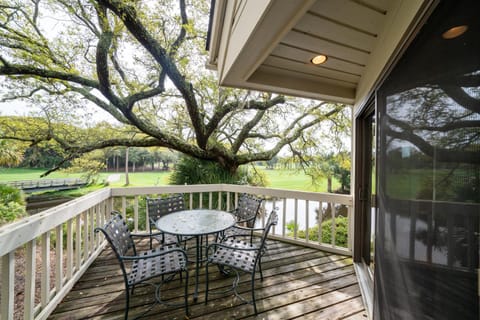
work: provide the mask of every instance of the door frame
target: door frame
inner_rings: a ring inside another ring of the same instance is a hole
[[[370,159],[372,152],[372,130],[369,118],[373,116],[377,124],[376,105],[375,95],[372,95],[361,112],[354,119],[355,135],[354,147],[355,151],[354,162],[354,224],[353,255],[354,265],[362,294],[363,301],[370,320],[373,316],[374,284],[374,279],[373,274],[370,269],[365,260],[366,255],[370,259],[370,247],[366,245],[366,238],[370,239],[370,232],[368,232],[366,224],[370,221],[368,217],[371,213],[371,170],[365,170],[368,165],[371,169],[372,164]],[[376,135],[378,135],[378,125],[376,125]]]

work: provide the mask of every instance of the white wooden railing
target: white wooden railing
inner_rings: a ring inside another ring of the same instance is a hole
[[[263,212],[268,213],[276,207],[279,214],[279,223],[272,232],[272,238],[308,246],[331,252],[350,255],[353,232],[352,196],[262,188],[246,186],[218,184],[132,188],[106,188],[63,204],[17,222],[0,228],[0,319],[10,320],[23,314],[23,319],[46,319],[100,253],[106,244],[100,236],[94,233],[95,227],[103,225],[113,209],[119,211],[130,220],[135,231],[141,231],[148,227],[144,197],[173,193],[184,193],[189,208],[213,208],[225,210],[233,210],[240,194],[246,193],[264,197]],[[337,227],[334,219],[330,220],[329,243],[322,242],[322,214],[316,219],[316,212],[319,208],[337,217],[342,210],[348,221],[348,242],[345,246],[336,245]],[[265,221],[265,214],[256,221],[261,226]],[[24,279],[23,284],[16,285],[15,279]],[[20,302],[15,300],[22,296],[23,291],[23,298]],[[291,231],[286,227],[291,222]],[[307,230],[316,230],[314,235]],[[312,229],[315,225],[319,229]]]

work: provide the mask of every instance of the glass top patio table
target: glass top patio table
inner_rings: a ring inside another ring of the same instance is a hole
[[[195,287],[194,296],[194,301],[196,301],[198,297],[198,284],[199,266],[202,261],[202,253],[200,242],[200,238],[205,235],[214,234],[221,232],[234,225],[236,220],[234,215],[226,211],[205,209],[195,209],[173,212],[161,217],[156,222],[156,227],[163,232],[179,236],[194,236],[196,241]]]
[[[228,212],[218,210],[200,209],[196,209],[194,210],[187,210],[174,212],[166,215],[157,220],[156,225],[159,230],[170,234],[182,236],[195,236],[218,233],[234,225],[236,221],[234,215]]]

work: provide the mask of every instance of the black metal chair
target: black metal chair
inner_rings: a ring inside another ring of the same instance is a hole
[[[148,237],[148,234],[142,235],[131,234],[127,225],[121,215],[114,212],[112,218],[106,223],[104,227],[97,227],[94,232],[102,232],[113,250],[119,262],[124,278],[126,294],[126,298],[125,319],[128,319],[130,296],[134,291],[135,285],[151,285],[155,286],[155,303],[162,303],[168,305],[172,305],[161,300],[160,293],[161,285],[165,282],[169,281],[177,274],[185,273],[185,296],[184,305],[187,316],[189,314],[188,305],[188,281],[187,258],[185,251],[175,246],[160,246],[152,250],[144,251],[137,251],[134,242],[133,237]],[[156,283],[146,282],[155,277],[161,277],[160,281]],[[154,304],[142,314],[143,315],[150,311]]]
[[[209,287],[209,264],[216,264],[222,272],[224,268],[228,268],[234,272],[236,276],[233,282],[231,289],[235,295],[244,302],[253,305],[255,314],[257,314],[257,310],[255,296],[255,275],[258,270],[262,281],[263,281],[263,276],[261,264],[261,259],[266,251],[266,240],[272,225],[276,225],[278,221],[277,213],[274,209],[267,220],[265,227],[257,229],[262,231],[261,242],[253,244],[249,241],[240,240],[246,235],[234,236],[223,239],[220,243],[211,243],[207,248],[206,282],[205,305],[208,301]],[[237,292],[237,288],[240,277],[239,272],[247,273],[251,275],[251,300],[247,300]],[[216,293],[226,293],[224,291]],[[221,273],[228,274],[226,271]]]
[[[231,237],[237,235],[249,235],[252,241],[253,237],[253,229],[255,225],[256,218],[259,212],[261,204],[264,199],[256,197],[252,195],[246,194],[242,194],[239,199],[237,207],[231,212],[236,216],[237,220],[236,224],[232,227],[227,229],[221,234],[221,238],[226,238]]]
[[[156,226],[156,221],[161,217],[168,214],[173,212],[185,210],[185,203],[184,198],[182,194],[174,194],[164,198],[146,198],[147,210],[149,219],[150,227],[150,248],[152,248],[152,240],[154,239],[164,245],[169,245],[176,244],[187,241],[190,238],[186,237],[178,238],[176,235],[166,234],[158,230]]]

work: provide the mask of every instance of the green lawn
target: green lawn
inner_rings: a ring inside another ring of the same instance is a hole
[[[259,167],[258,170],[264,172],[269,182],[268,187],[294,190],[326,192],[327,188],[327,184],[326,179],[322,179],[316,187],[312,185],[311,178],[300,171],[275,169],[276,170],[267,170]],[[167,185],[170,172],[140,172],[129,173],[130,187],[142,186],[150,186]],[[0,182],[20,180],[27,180],[40,179],[40,175],[47,170],[41,169],[12,169],[0,168]],[[98,180],[100,183],[107,180],[108,176],[118,175],[120,179],[109,184],[110,186],[121,187],[125,186],[125,174],[120,172],[100,173]],[[57,178],[76,178],[81,176],[81,174],[69,174],[62,172],[54,172],[44,179]],[[334,181],[333,187],[334,189],[340,186]]]

